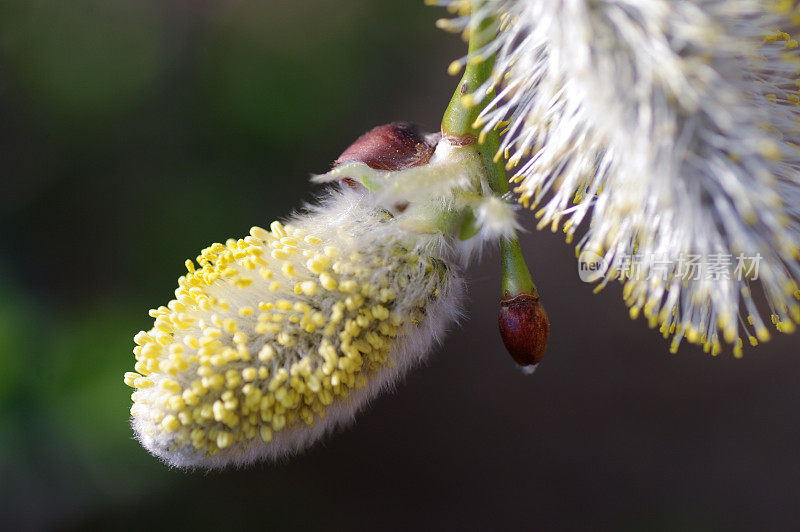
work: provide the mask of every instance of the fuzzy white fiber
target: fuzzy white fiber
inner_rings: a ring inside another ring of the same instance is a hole
[[[717,257],[760,257],[758,276],[772,322],[783,332],[790,332],[799,318],[798,296],[800,227],[800,173],[797,40],[787,33],[800,22],[796,2],[761,0],[434,0],[459,14],[439,24],[455,31],[476,32],[489,17],[497,19],[499,31],[489,44],[459,61],[479,61],[496,54],[492,78],[466,98],[485,106],[475,126],[502,129],[501,155],[506,158],[520,202],[535,210],[541,226],[563,227],[570,241],[577,234],[579,251],[602,257],[601,286],[626,274],[625,262],[635,255],[670,263],[666,277],[644,262],[638,279],[628,279],[624,296],[634,317],[641,311],[667,335],[674,334],[673,349],[685,338],[718,352],[721,337],[741,348],[740,333],[753,344],[770,336],[751,296],[750,279],[689,279],[680,272],[680,257],[696,255],[706,270]]]

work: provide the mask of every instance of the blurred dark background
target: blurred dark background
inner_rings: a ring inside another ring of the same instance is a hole
[[[37,529],[247,526],[262,529],[450,529],[477,528],[712,529],[793,528],[800,516],[800,364],[795,337],[778,338],[736,360],[728,352],[715,359],[688,345],[670,356],[665,342],[642,321],[630,322],[616,286],[596,296],[579,280],[573,251],[558,234],[529,232],[523,240],[552,323],[549,352],[535,376],[523,377],[503,349],[496,328],[498,265],[494,253],[470,271],[470,316],[422,368],[412,373],[393,395],[381,397],[349,428],[293,460],[244,470],[207,474],[169,470],[134,442],[127,421],[130,393],[121,376],[132,367],[132,334],[151,325],[146,310],[169,300],[185,261],[209,243],[248,233],[249,227],[284,215],[314,194],[308,174],[322,171],[358,135],[376,124],[407,119],[434,131],[456,81],[444,73],[448,62],[462,53],[463,42],[433,28],[440,12],[415,0],[305,0],[293,2],[234,0],[1,0],[0,5],[0,235],[0,525]]]

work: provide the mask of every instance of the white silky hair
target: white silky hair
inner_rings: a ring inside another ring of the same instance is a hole
[[[602,257],[601,288],[625,271],[624,261],[634,255],[665,258],[673,264],[664,280],[651,276],[655,269],[645,264],[639,279],[629,279],[623,294],[634,318],[642,308],[653,326],[660,323],[665,336],[673,332],[673,351],[684,336],[718,352],[720,335],[741,349],[740,331],[753,343],[769,336],[751,296],[748,279],[686,279],[676,270],[679,257],[699,254],[703,266],[719,254],[761,256],[759,275],[773,323],[785,333],[794,329],[792,319],[800,321],[798,247],[800,240],[800,155],[798,147],[797,41],[776,29],[797,23],[797,8],[790,3],[761,0],[449,0],[433,2],[462,10],[460,15],[439,25],[458,31],[475,32],[488,17],[497,17],[499,31],[489,44],[457,62],[478,61],[497,54],[492,78],[466,98],[485,106],[475,126],[503,129],[500,153],[516,171],[512,178],[521,203],[537,210],[540,226],[563,227],[569,241],[578,234],[578,250]]]
[[[499,239],[512,237],[521,227],[517,220],[516,207],[506,196],[500,197],[491,191],[483,164],[474,150],[451,143],[446,137],[439,141],[429,164],[396,171],[376,170],[360,162],[345,163],[325,174],[314,176],[312,180],[319,183],[334,182],[346,177],[366,183],[375,190],[369,197],[376,205],[389,210],[397,216],[398,226],[415,234],[443,233],[450,237],[440,241],[449,249],[441,251],[465,267],[481,254],[486,244],[496,243]],[[470,214],[475,220],[476,233],[469,238],[463,240],[455,236],[464,214]],[[397,205],[403,205],[403,212],[398,212]]]

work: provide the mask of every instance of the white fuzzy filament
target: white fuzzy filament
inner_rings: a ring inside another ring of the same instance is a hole
[[[459,14],[439,25],[469,35],[491,16],[498,20],[498,36],[487,46],[454,63],[453,71],[466,61],[479,61],[497,53],[492,79],[464,99],[469,103],[486,105],[475,127],[503,129],[499,157],[506,157],[520,202],[536,211],[540,226],[564,227],[568,241],[580,234],[577,250],[602,257],[601,288],[613,279],[626,278],[624,296],[634,318],[641,312],[667,336],[673,334],[673,351],[684,337],[717,354],[721,337],[734,344],[734,353],[741,355],[742,335],[754,345],[770,336],[751,295],[749,279],[692,279],[679,272],[679,256],[699,256],[702,269],[718,255],[760,257],[759,278],[772,321],[779,331],[789,332],[800,319],[798,249],[800,241],[800,167],[797,76],[800,63],[795,39],[777,29],[798,26],[796,2],[757,0],[446,0],[437,2]],[[635,278],[625,266],[633,255],[670,260],[667,271],[654,273],[646,263]]]

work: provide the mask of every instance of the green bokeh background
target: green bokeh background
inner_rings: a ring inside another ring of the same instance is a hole
[[[467,528],[488,526],[652,529],[784,526],[798,517],[800,447],[797,337],[778,339],[739,362],[726,355],[715,361],[690,347],[670,357],[662,340],[640,323],[630,323],[616,287],[597,297],[578,280],[571,251],[558,235],[528,234],[525,243],[553,324],[547,362],[533,378],[523,378],[505,356],[495,329],[497,268],[494,254],[470,273],[471,314],[426,367],[414,373],[395,395],[379,399],[354,427],[293,460],[211,475],[170,470],[139,448],[127,423],[130,394],[121,376],[133,366],[132,335],[151,324],[146,311],[169,300],[185,261],[209,243],[242,234],[314,198],[308,174],[323,171],[354,138],[374,125],[403,118],[434,130],[454,84],[444,67],[463,50],[461,40],[433,29],[439,12],[415,0],[304,0],[300,1],[200,0],[4,0],[0,2],[0,315],[0,523],[27,529],[137,528],[166,526],[349,529]]]

